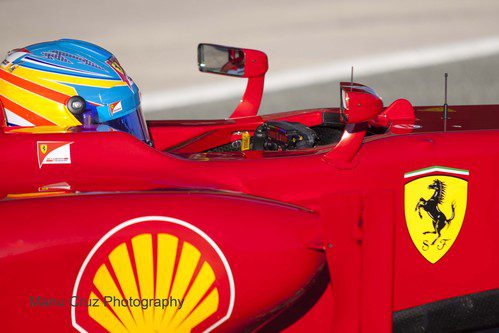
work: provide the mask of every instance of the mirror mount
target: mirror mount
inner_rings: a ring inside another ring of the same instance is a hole
[[[238,105],[234,111],[229,118],[237,118],[244,117],[253,116],[257,115],[261,102],[263,94],[264,86],[264,76],[260,76],[258,77],[254,77],[248,78],[246,89],[244,94]]]
[[[265,75],[268,69],[268,59],[266,54],[257,50],[238,48],[212,44],[198,44],[198,65],[200,71],[216,74],[248,78],[246,89],[242,99],[230,118],[235,118],[253,116],[257,115],[263,94]]]

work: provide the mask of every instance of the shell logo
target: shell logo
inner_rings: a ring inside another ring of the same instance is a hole
[[[230,267],[223,253],[213,240],[198,228],[184,221],[168,217],[156,216],[149,216],[130,220],[115,227],[100,239],[87,256],[77,276],[72,295],[71,317],[74,328],[82,332],[207,332],[214,329],[230,318],[234,306],[235,294],[234,281]]]

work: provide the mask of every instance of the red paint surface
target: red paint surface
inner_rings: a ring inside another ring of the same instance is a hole
[[[497,169],[499,162],[499,106],[451,106],[450,118],[445,125],[437,107],[416,107],[415,119],[408,119],[409,131],[399,132],[395,129],[352,142],[358,147],[348,150],[350,162],[337,164],[334,145],[292,152],[202,153],[208,149],[228,143],[233,132],[239,130],[251,131],[267,119],[297,120],[309,126],[321,124],[323,112],[339,112],[335,109],[319,109],[261,117],[257,116],[220,121],[150,121],[155,148],[151,148],[129,135],[118,132],[99,133],[95,132],[35,134],[4,129],[0,134],[0,196],[34,192],[46,185],[65,182],[78,192],[67,196],[0,200],[1,231],[0,236],[0,284],[4,292],[0,305],[4,326],[9,332],[21,326],[27,331],[50,329],[60,331],[71,329],[69,308],[30,308],[27,296],[40,294],[55,297],[70,296],[78,270],[92,246],[108,231],[124,221],[140,216],[159,215],[182,219],[200,228],[220,246],[233,270],[236,289],[236,304],[231,318],[220,327],[221,331],[265,329],[265,323],[287,327],[289,332],[326,331],[345,332],[374,327],[382,331],[389,330],[392,312],[459,295],[499,288],[498,225],[493,217],[499,204]],[[457,241],[446,255],[435,264],[430,264],[415,248],[407,230],[404,214],[404,173],[435,165],[470,170],[467,214]],[[71,165],[45,165],[39,169],[36,152],[36,141],[71,141]],[[325,288],[317,281],[326,264],[331,285]],[[308,298],[308,312],[293,311],[293,304],[305,304]]]

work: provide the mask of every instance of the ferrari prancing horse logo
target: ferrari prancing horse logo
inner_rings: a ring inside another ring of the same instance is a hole
[[[442,258],[449,250],[456,240],[461,229],[465,216],[467,203],[468,181],[469,171],[444,167],[435,166],[407,173],[403,176],[409,181],[405,185],[405,193],[404,198],[405,216],[408,230],[414,244],[423,257],[433,264]]]

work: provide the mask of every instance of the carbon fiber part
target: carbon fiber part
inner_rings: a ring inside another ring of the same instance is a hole
[[[487,291],[443,300],[408,309],[399,311],[393,314],[393,332],[413,333],[426,332],[499,332],[499,289]]]
[[[240,151],[241,149],[241,145],[240,140],[237,140],[237,141],[222,145],[211,149],[206,151],[207,152],[215,152],[219,153],[228,152]]]
[[[313,126],[315,127],[311,127],[317,134],[319,138],[318,146],[324,145],[326,145],[339,142],[340,139],[343,133],[343,127],[323,126]]]

